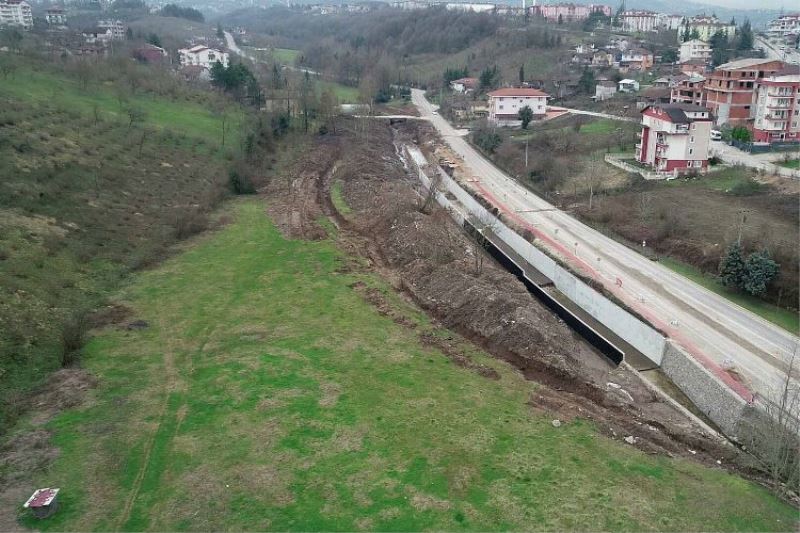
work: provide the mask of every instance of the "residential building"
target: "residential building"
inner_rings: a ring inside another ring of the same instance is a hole
[[[781,71],[760,80],[756,95],[753,131],[753,138],[757,142],[800,141],[800,70],[794,68],[790,71]]]
[[[618,91],[627,93],[639,91],[640,86],[638,81],[631,79],[624,79],[618,82]]]
[[[712,48],[708,42],[698,39],[691,39],[682,43],[681,43],[679,51],[679,62],[682,62],[694,59],[701,59],[707,61],[711,58],[712,52]]]
[[[671,173],[675,175],[693,172],[702,172],[708,168],[709,145],[711,128],[711,115],[707,108],[689,104],[655,104],[642,109],[642,121],[641,142],[636,145],[636,160],[661,172]]]
[[[126,37],[126,28],[122,21],[118,20],[101,20],[97,24],[98,28],[108,29],[110,32],[112,40],[124,40]]]
[[[773,35],[779,36],[783,36],[800,34],[800,13],[796,13],[792,14],[782,15],[770,22],[767,32]]]
[[[633,70],[647,70],[653,66],[654,58],[651,52],[642,48],[634,48],[622,52],[620,59],[620,67],[627,68]]]
[[[719,66],[706,79],[704,89],[707,106],[714,115],[717,124],[746,125],[753,117],[753,104],[755,91],[760,80],[784,68],[784,64],[778,60],[754,58],[748,58],[730,62]]]
[[[58,7],[53,7],[46,10],[45,19],[48,25],[53,26],[66,26],[67,22],[67,16],[64,8]]]
[[[148,43],[133,50],[133,57],[139,61],[153,64],[166,63],[168,60],[168,54],[165,49]]]
[[[637,97],[636,106],[639,111],[650,105],[661,104],[670,104],[670,88],[650,86],[652,87],[645,88]]]
[[[609,67],[613,65],[615,59],[614,54],[604,50],[594,52],[592,56],[591,63],[593,66],[602,67]]]
[[[686,18],[681,26],[678,30],[678,38],[682,39],[687,27],[689,36],[696,32],[696,37],[704,41],[710,41],[712,36],[719,31],[726,35],[729,41],[735,36],[737,26],[733,23],[726,23],[722,22],[715,16],[708,16],[702,15],[693,17]]]
[[[708,68],[709,61],[701,59],[692,59],[678,63],[678,66],[681,73],[688,75],[696,74],[700,75],[704,75]]]
[[[608,99],[612,97],[616,94],[617,90],[617,85],[613,81],[609,80],[601,80],[597,82],[594,98],[597,101],[603,101]]]
[[[0,26],[15,26],[27,30],[33,28],[33,19],[30,4],[22,0],[0,0]]]
[[[83,30],[82,33],[85,43],[90,44],[96,44],[106,46],[113,40],[112,30],[109,28],[94,27]]]
[[[521,108],[530,107],[533,112],[534,118],[540,118],[545,117],[548,94],[538,89],[526,88],[503,88],[488,93],[489,99],[489,120],[500,125],[515,125],[519,123],[518,114]]]
[[[670,93],[670,103],[676,103],[691,104],[701,106],[706,106],[704,87],[706,78],[698,74],[693,73],[689,75],[684,75],[675,80]]]
[[[658,25],[659,29],[664,30],[676,30],[680,28],[683,23],[684,19],[683,15],[665,14],[660,13],[657,15],[658,21]]]
[[[477,78],[469,77],[465,77],[450,82],[451,88],[456,92],[464,94],[474,91],[477,86],[479,81]]]
[[[560,4],[536,5],[532,6],[529,10],[530,15],[541,17],[550,22],[569,22],[580,21],[588,18],[592,13],[599,12],[606,16],[611,16],[611,7],[607,5],[597,5],[593,4],[587,5],[581,5],[569,3],[558,3]]]
[[[646,32],[657,31],[659,27],[659,15],[655,12],[643,10],[626,10],[619,14],[619,23],[621,24],[623,31],[630,32],[638,32],[642,33]]]
[[[226,67],[228,66],[229,54],[225,52],[207,47],[203,45],[196,45],[189,48],[179,50],[180,64],[183,66],[200,66],[206,69],[210,69],[215,63],[219,62]]]

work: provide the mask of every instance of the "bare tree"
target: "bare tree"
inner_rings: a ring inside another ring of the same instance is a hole
[[[472,248],[474,259],[475,276],[479,276],[483,273],[484,262],[486,255],[486,251],[490,244],[491,244],[486,235],[490,233],[495,233],[499,226],[499,220],[493,216],[484,212],[481,216],[472,218],[470,222],[475,230]]]
[[[130,131],[134,124],[145,122],[146,114],[144,110],[137,106],[130,106],[125,110],[129,120],[128,128]]]
[[[420,207],[420,212],[427,214],[430,214],[432,209],[435,204],[437,193],[440,189],[443,178],[441,169],[434,169],[433,175],[430,179],[430,185],[423,197],[423,201]]]
[[[784,377],[780,386],[763,398],[764,414],[763,418],[747,424],[743,440],[746,444],[749,452],[768,476],[776,491],[785,495],[800,495],[800,387],[797,383],[797,371],[795,364],[797,357],[797,345],[790,360]]]

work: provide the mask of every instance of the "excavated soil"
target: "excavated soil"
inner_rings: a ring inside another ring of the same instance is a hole
[[[432,133],[427,125],[409,122],[391,125],[375,121],[343,122],[336,135],[323,136],[284,176],[272,180],[265,190],[271,215],[277,214],[278,226],[289,236],[316,239],[322,229],[315,221],[326,215],[339,229],[336,237],[341,248],[366,260],[350,262],[344,269],[372,269],[389,281],[402,296],[422,308],[435,319],[436,327],[452,332],[476,344],[519,370],[525,377],[541,384],[529,401],[531,408],[563,421],[578,417],[594,421],[601,432],[611,438],[623,440],[649,453],[680,456],[753,474],[735,466],[740,452],[706,430],[652,390],[638,373],[626,366],[616,367],[533,297],[517,279],[492,260],[441,208],[423,212],[424,196],[415,175],[401,155],[399,145],[415,143],[430,154]],[[438,347],[454,363],[496,380],[497,373],[472,361],[452,336],[420,333],[421,342]],[[379,292],[357,284],[353,288],[382,313],[405,327],[416,328],[416,324],[394,309]],[[346,213],[338,212],[331,201],[330,188],[337,181],[348,208]],[[300,212],[312,217],[304,221],[288,219],[286,214]]]

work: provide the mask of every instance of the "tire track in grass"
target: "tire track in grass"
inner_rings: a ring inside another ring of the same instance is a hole
[[[143,487],[148,488],[155,487],[163,471],[162,464],[166,456],[167,449],[178,431],[185,410],[187,385],[179,376],[174,359],[174,352],[171,345],[164,355],[164,368],[167,379],[165,384],[166,396],[161,406],[158,425],[146,444],[143,459],[115,530],[139,531],[147,528],[149,518],[146,513],[134,512]],[[197,350],[199,354],[204,351],[213,331],[207,331]],[[188,372],[192,371],[192,360],[190,356]]]

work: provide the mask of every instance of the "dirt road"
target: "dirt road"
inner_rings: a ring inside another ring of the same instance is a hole
[[[486,160],[441,117],[434,110],[421,90],[413,90],[412,97],[422,116],[428,118],[453,151],[463,159],[466,170],[473,178],[467,184],[501,209],[508,218],[533,232],[541,243],[563,259],[575,269],[603,284],[606,289],[691,353],[706,367],[747,400],[751,400],[753,391],[765,396],[779,387],[793,353],[797,350],[799,338],[690,281],[581,223],[530,192]],[[732,367],[744,378],[744,386],[734,379],[727,370]]]

